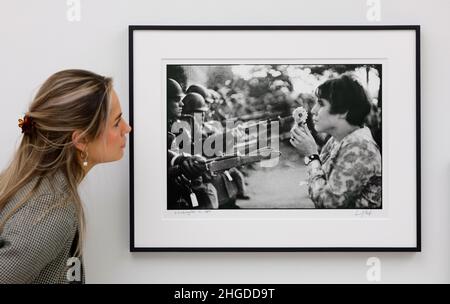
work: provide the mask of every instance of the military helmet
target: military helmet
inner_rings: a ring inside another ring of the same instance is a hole
[[[205,112],[209,110],[209,109],[204,99],[200,94],[196,93],[189,93],[185,95],[185,97],[181,100],[184,105],[182,109],[182,113],[185,114],[191,114],[195,112]]]
[[[180,84],[175,80],[170,78],[168,78],[167,81],[167,99],[170,99],[182,97],[184,96],[183,91]]]
[[[204,99],[205,101],[209,103],[213,103],[214,101],[212,98],[210,93],[207,88],[199,84],[193,84],[187,89],[186,93],[197,93],[201,95]]]

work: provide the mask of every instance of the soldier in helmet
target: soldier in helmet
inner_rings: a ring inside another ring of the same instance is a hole
[[[206,124],[205,119],[209,110],[208,106],[204,99],[200,94],[191,92],[191,93],[186,94],[182,101],[184,105],[182,111],[183,115],[189,116],[193,116],[198,119],[190,119],[193,124],[191,127],[195,129],[193,130],[201,131],[201,136],[193,136],[194,139],[199,138],[203,142],[209,137],[219,136],[227,138],[226,136],[222,131],[214,130]],[[225,171],[224,174],[228,181],[234,183],[237,188],[236,198],[249,200],[250,198],[246,193],[246,189],[244,175],[236,168],[232,168]],[[211,176],[206,176],[205,179],[211,180]],[[227,137],[233,139],[233,136]]]
[[[182,101],[184,105],[182,112],[183,116],[181,117],[190,123],[191,132],[191,136],[193,140],[199,140],[202,142],[210,136],[214,136],[219,134],[222,135],[222,127],[220,124],[216,125],[212,123],[207,123],[206,119],[208,115],[209,109],[208,105],[202,95],[198,93],[191,92],[186,94]],[[197,136],[191,131],[201,132],[200,136]],[[230,136],[229,139],[233,139]]]
[[[169,78],[167,81],[167,97],[168,147],[167,159],[168,177],[168,209],[201,208],[218,208],[217,193],[212,185],[203,182],[202,175],[206,170],[206,163],[204,158],[200,156],[186,154],[171,150],[172,142],[175,138],[177,134],[171,133],[172,125],[180,119],[182,115],[182,110],[184,105],[182,101],[184,94],[182,89],[178,82]]]
[[[174,79],[168,78],[167,81],[167,120],[168,142],[167,140],[168,149],[174,150],[173,145],[177,147],[180,145],[174,141],[179,140],[186,140],[190,141],[189,134],[186,130],[183,129],[183,124],[180,123],[180,119],[182,115],[182,109],[184,105],[182,99],[185,95],[180,84]]]
[[[186,93],[196,93],[201,95],[208,104],[210,104],[214,102],[213,98],[212,98],[211,94],[208,89],[203,86],[199,84],[194,84],[190,86],[189,87],[186,91]]]
[[[171,125],[175,121],[181,117],[183,104],[182,99],[184,95],[183,91],[179,83],[173,79],[169,78],[167,80],[167,114],[168,124]],[[167,129],[170,130],[170,128]]]
[[[223,126],[219,121],[213,120],[207,120],[210,116],[210,108],[211,104],[206,103],[206,102],[202,95],[198,93],[191,92],[186,94],[182,101],[184,105],[182,112],[184,117],[190,119],[190,123],[193,127],[195,125],[196,130],[201,131],[201,137],[203,141],[208,137],[221,134],[220,135],[232,141],[225,144],[229,146],[233,144],[232,136],[227,137],[223,134],[224,130]],[[234,130],[233,133],[238,132],[238,130]],[[237,136],[234,133],[233,136]]]
[[[227,118],[218,111],[218,108],[220,104],[220,97],[221,97],[219,93],[211,89],[207,89],[207,88],[199,84],[193,84],[187,89],[186,93],[197,93],[201,95],[205,101],[209,110],[206,115],[205,120],[209,121],[211,120],[215,120],[219,122],[223,121]]]
[[[182,100],[184,106],[182,110],[182,114],[186,114],[201,113],[205,117],[206,113],[209,109],[209,108],[206,103],[205,100],[200,94],[191,92],[192,93],[187,93],[185,97]]]

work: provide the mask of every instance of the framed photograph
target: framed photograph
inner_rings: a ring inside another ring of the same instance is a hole
[[[130,251],[420,251],[420,26],[129,26],[130,122],[133,128],[130,138]]]

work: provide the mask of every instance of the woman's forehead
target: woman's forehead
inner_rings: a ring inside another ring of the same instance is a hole
[[[111,112],[114,116],[114,114],[119,114],[121,112],[121,108],[119,100],[117,95],[115,91],[113,89],[111,96]]]

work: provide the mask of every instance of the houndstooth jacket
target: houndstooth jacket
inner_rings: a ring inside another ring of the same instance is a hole
[[[75,206],[71,202],[66,200],[68,189],[64,175],[60,172],[52,177],[45,177],[40,184],[37,191],[6,223],[0,234],[0,283],[36,283],[40,284],[47,283],[53,284],[74,283],[73,276],[67,276],[67,272],[73,265],[67,262],[73,253],[73,243],[78,229],[78,225]],[[0,220],[4,218],[29,192],[36,183],[38,178],[35,178],[20,190],[15,195],[0,212]],[[84,282],[84,276],[79,277],[78,283]]]

